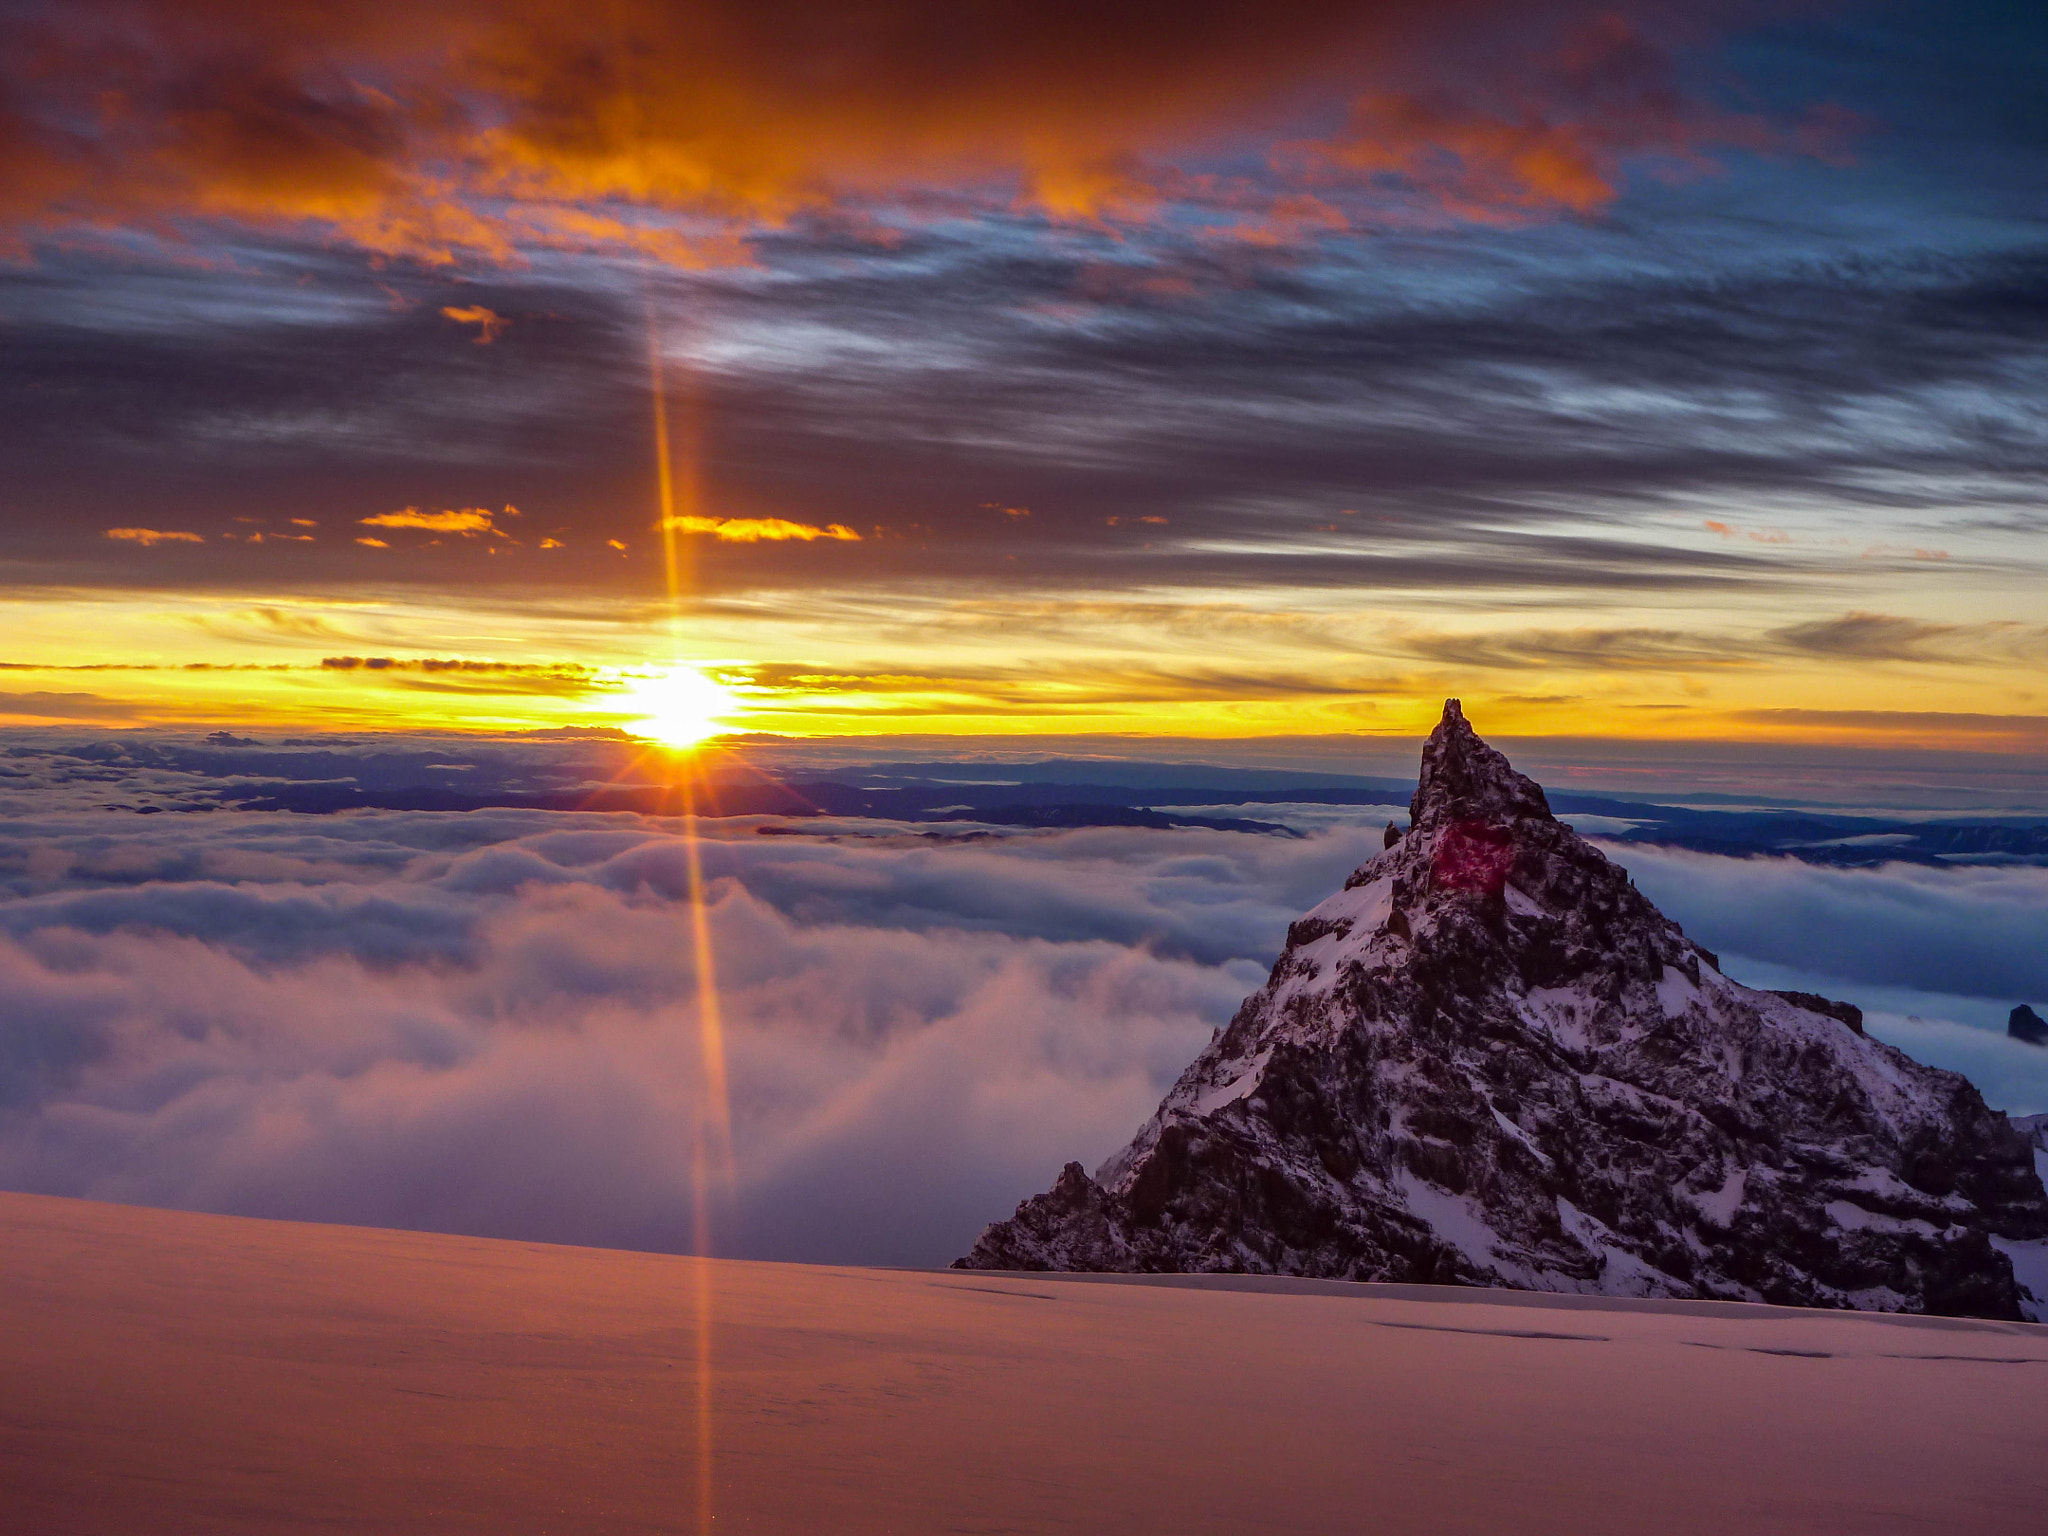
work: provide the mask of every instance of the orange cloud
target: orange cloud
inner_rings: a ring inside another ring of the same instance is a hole
[[[1725,539],[1744,537],[1753,542],[1768,544],[1789,544],[1795,542],[1791,534],[1780,528],[1747,529],[1718,520],[1707,520],[1702,524],[1705,529]]]
[[[392,546],[386,540],[369,536],[359,536],[354,540],[357,544],[367,547],[378,549],[388,549]]]
[[[120,527],[105,530],[102,536],[111,540],[134,542],[147,547],[166,542],[203,543],[203,536],[187,531],[171,531],[132,527]]]
[[[1396,180],[1471,218],[1596,208],[1615,195],[1624,159],[1645,154],[1696,166],[1712,144],[1828,153],[1826,120],[1784,131],[1686,99],[1645,34],[1607,16],[1617,0],[1437,0],[1271,0],[1263,6],[1074,0],[883,0],[853,8],[799,0],[459,0],[424,8],[408,0],[98,0],[93,5],[16,7],[0,19],[0,242],[99,227],[169,232],[197,220],[332,236],[371,251],[433,260],[514,258],[523,248],[625,246],[683,265],[744,259],[747,231],[806,213],[915,200],[931,189],[1062,219],[1131,222],[1180,199],[1210,200],[1245,216],[1224,232],[1255,243],[1300,239],[1355,222],[1340,200]],[[1355,101],[1345,132],[1283,153],[1255,185],[1193,175],[1187,163],[1215,150],[1269,146]],[[1658,0],[1619,0],[1623,8],[1665,16]]]
[[[503,316],[482,305],[467,306],[444,306],[439,312],[446,318],[459,324],[476,325],[480,330],[474,341],[478,344],[488,344],[494,341],[509,323]]]
[[[776,518],[727,518],[696,516],[679,516],[664,520],[659,526],[682,532],[709,534],[724,542],[749,543],[767,541],[813,541],[817,540],[860,541],[861,535],[852,528],[836,523],[818,526]]]
[[[1553,55],[1536,57],[1524,79],[1504,88],[1493,82],[1481,93],[1448,88],[1426,93],[1403,89],[1366,91],[1354,101],[1346,131],[1327,141],[1289,147],[1288,156],[1305,180],[1324,184],[1384,180],[1418,191],[1456,216],[1483,222],[1503,222],[1551,212],[1592,213],[1618,196],[1625,161],[1656,160],[1667,175],[1712,170],[1710,149],[1719,147],[1842,158],[1842,145],[1858,126],[1845,113],[1821,111],[1792,126],[1720,108],[1681,91],[1667,54],[1621,16],[1609,13],[1581,23]]]
[[[368,527],[419,530],[438,533],[454,533],[466,538],[481,535],[499,538],[511,537],[495,521],[498,516],[519,516],[517,509],[508,505],[502,514],[494,514],[482,508],[451,509],[425,513],[415,507],[359,519],[359,524]]]

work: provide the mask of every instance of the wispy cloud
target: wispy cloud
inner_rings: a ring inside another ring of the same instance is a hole
[[[1442,665],[1483,670],[1526,670],[1655,671],[1717,669],[1756,666],[1759,658],[1741,645],[1716,636],[1646,628],[1619,629],[1533,630],[1455,635],[1405,634],[1396,643],[1407,654]]]
[[[1773,638],[1792,650],[1831,659],[1977,665],[1987,661],[2023,662],[2048,660],[2048,627],[2014,622],[1969,624],[1945,623],[1870,612],[1852,612],[1838,617],[1789,626],[1774,631]]]
[[[67,691],[32,691],[28,692],[0,692],[0,716],[23,718],[34,721],[115,720],[134,717],[136,710],[132,703],[110,699],[91,693]]]
[[[896,707],[941,713],[985,710],[1060,713],[1119,705],[1200,700],[1242,701],[1300,698],[1346,699],[1401,691],[1403,680],[1396,677],[1166,664],[1116,667],[1098,663],[1070,665],[1055,672],[1029,665],[913,669],[876,664],[855,672],[789,664],[740,665],[730,669],[754,690],[818,695],[809,708],[863,713],[878,696],[897,700]]]
[[[188,531],[162,530],[137,527],[119,527],[106,529],[101,537],[112,540],[139,544],[147,547],[166,542],[199,544],[205,542],[201,535]]]
[[[523,673],[569,673],[588,675],[595,670],[581,664],[568,662],[538,663],[518,663],[488,660],[449,658],[397,658],[385,656],[330,656],[322,658],[320,665],[325,670],[354,671],[352,670],[440,673],[512,674]]]
[[[496,524],[499,516],[520,516],[516,508],[507,505],[500,514],[478,507],[425,512],[410,506],[397,511],[369,516],[358,520],[362,526],[386,529],[401,529],[454,534],[467,538],[482,536],[510,539],[510,535]]]
[[[476,326],[479,331],[473,340],[478,344],[488,344],[495,341],[509,323],[507,319],[485,306],[479,304],[463,306],[444,306],[439,312],[446,318],[459,324]]]
[[[1344,131],[1330,140],[1289,146],[1286,153],[1303,164],[1311,184],[1326,190],[1349,179],[1398,177],[1441,198],[1446,206],[1468,218],[1503,221],[1559,210],[1587,213],[1608,205],[1618,194],[1623,164],[1631,157],[1660,157],[1667,173],[1699,174],[1711,168],[1707,145],[1840,157],[1861,125],[1841,111],[1820,111],[1793,128],[1713,106],[1681,87],[1668,54],[1619,12],[1610,12],[1577,28],[1554,54],[1540,60],[1504,92],[1477,95],[1445,87],[1429,93],[1397,89],[1368,92],[1354,101]]]
[[[181,615],[181,625],[207,635],[261,646],[294,645],[307,641],[363,643],[358,624],[365,616],[357,609],[313,603],[260,603]]]
[[[863,537],[853,528],[837,523],[814,525],[778,518],[753,518],[683,515],[664,519],[658,527],[685,533],[707,534],[723,542],[738,543],[826,540],[856,542]]]
[[[321,671],[359,674],[389,679],[398,686],[416,691],[484,695],[578,698],[616,690],[624,685],[603,675],[598,669],[574,662],[518,663],[479,659],[341,655],[321,658]]]

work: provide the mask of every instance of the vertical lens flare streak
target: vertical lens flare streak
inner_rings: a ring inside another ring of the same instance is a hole
[[[692,1171],[693,1240],[696,1293],[696,1399],[699,1536],[708,1536],[713,1524],[713,1407],[714,1361],[711,1211],[714,1199],[732,1187],[730,1117],[722,1023],[698,835],[693,765],[686,765],[683,787],[684,835],[688,875],[688,900],[695,967],[702,1081],[700,1111],[695,1120]]]
[[[653,299],[648,302],[647,324],[650,380],[657,478],[658,524],[662,540],[672,654],[680,652],[682,605],[684,578],[680,563],[675,481],[672,452],[665,363],[661,349],[661,334]]]
[[[713,1204],[731,1187],[733,1169],[726,1061],[713,941],[709,925],[697,814],[697,761],[687,758],[678,761],[688,886],[687,901],[696,986],[701,1087],[691,1152],[696,1339],[696,1382],[697,1522],[700,1533],[709,1533],[713,1524],[713,1392],[715,1373],[711,1252]],[[672,447],[670,411],[658,315],[650,295],[647,325],[660,529],[662,537],[672,657],[679,668],[684,604],[691,573],[685,570],[678,530],[678,484]],[[697,447],[694,429],[685,437],[684,496],[693,512],[697,502]]]

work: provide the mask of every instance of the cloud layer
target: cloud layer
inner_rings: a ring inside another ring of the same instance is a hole
[[[1149,218],[1168,202],[1213,207],[1220,232],[1268,242],[1303,228],[1345,226],[1345,196],[1397,184],[1462,213],[1489,219],[1605,205],[1630,155],[1697,163],[1708,146],[1815,148],[1826,120],[1785,131],[1682,90],[1664,45],[1675,6],[1593,6],[1577,0],[1460,0],[1437,6],[1295,0],[1269,6],[1045,3],[896,0],[851,10],[799,0],[627,0],[595,10],[544,0],[417,7],[376,0],[333,6],[102,0],[82,7],[17,9],[0,24],[0,217],[18,232],[212,219],[272,230],[314,226],[384,254],[506,256],[521,248],[615,244],[687,263],[735,258],[733,227],[861,202],[1026,205],[1064,219]],[[1195,168],[1187,155],[1264,149],[1263,176]]]
[[[0,985],[11,999],[0,1086],[0,1184],[143,1202],[608,1243],[686,1246],[694,1221],[690,1153],[703,1105],[695,971],[683,907],[687,865],[671,828],[633,818],[487,814],[316,819],[228,815],[109,837],[110,817],[6,838],[14,898],[0,908]],[[1352,828],[1302,844],[1221,834],[1174,839],[1095,832],[986,847],[754,838],[748,825],[704,850],[732,1093],[737,1183],[717,1198],[714,1227],[726,1251],[791,1258],[938,1263],[1069,1157],[1106,1155],[1250,988],[1287,922],[1366,853],[1369,835]]]
[[[2048,868],[1931,869],[1897,865],[1873,872],[1825,869],[1787,859],[1728,859],[1664,849],[1630,847],[1609,849],[1649,897],[1711,948],[1876,987],[2017,1001],[2048,997],[2048,946],[2041,943],[2048,906]]]
[[[472,814],[56,816],[0,822],[0,1186],[238,1212],[649,1247],[688,1247],[698,1212],[692,1158],[707,1121],[686,852],[673,823],[631,816],[479,811]],[[976,843],[885,837],[761,837],[739,819],[701,845],[730,1088],[735,1174],[707,1197],[719,1249],[759,1257],[855,1262],[942,1263],[1067,1160],[1104,1157],[1148,1114],[1165,1086],[1257,983],[1289,923],[1379,845],[1375,827],[1334,823],[1300,841],[1200,831],[1099,830]],[[1638,882],[1709,945],[1800,962],[1836,993],[1894,1010],[1893,1028],[1982,1081],[1994,1102],[2035,1109],[2048,1077],[1982,1027],[1906,1022],[1914,988],[1991,997],[2048,994],[2037,943],[2048,895],[2039,871],[1839,872],[1627,849]]]

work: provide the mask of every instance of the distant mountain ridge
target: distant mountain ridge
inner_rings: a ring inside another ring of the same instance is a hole
[[[2028,1135],[1989,1108],[1968,1082],[1863,1035],[1842,1005],[1741,987],[1634,888],[1626,873],[1554,816],[1542,790],[1476,736],[1453,699],[1425,748],[1408,831],[1294,926],[1267,983],[1185,1072],[1134,1140],[1093,1175],[1070,1163],[1052,1188],[988,1229],[958,1267],[1001,1270],[1228,1271],[2048,1319],[2048,1204]]]
[[[657,782],[642,745],[597,733],[558,739],[437,740],[430,745],[292,737],[275,746],[219,732],[191,740],[156,740],[132,734],[0,749],[0,790],[48,776],[75,786],[105,785],[101,808],[144,812],[234,810],[323,814],[369,809],[456,812],[498,808],[672,815],[685,808],[679,787]],[[1206,829],[1291,836],[1283,806],[1376,807],[1405,803],[1416,788],[1412,779],[1178,763],[1070,758],[1018,763],[910,761],[809,769],[777,778],[754,771],[703,785],[693,803],[699,815],[786,817],[795,832],[819,817],[1042,830],[1105,826]],[[1870,867],[1888,863],[2048,863],[2048,817],[1906,819],[1793,807],[1681,804],[1564,790],[1550,795],[1551,809],[1569,816],[1608,818],[1602,838],[1739,857],[1764,854],[1835,867]]]

